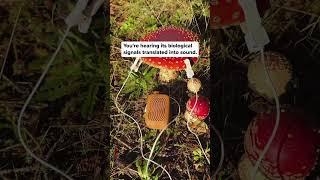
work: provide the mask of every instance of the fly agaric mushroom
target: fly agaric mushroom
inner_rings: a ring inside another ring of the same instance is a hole
[[[159,78],[161,81],[168,82],[176,78],[178,75],[177,71],[185,70],[186,68],[184,61],[187,58],[179,57],[145,57],[143,58],[142,58],[145,63],[153,67],[158,68],[160,69]],[[146,35],[146,36],[141,39],[141,41],[198,41],[199,39],[198,35],[188,30],[182,28],[174,27],[163,27],[165,28],[161,28],[156,31]],[[193,58],[189,58],[194,62],[197,62],[197,58],[195,57],[191,57]]]
[[[199,97],[193,96],[187,102],[187,108],[185,113],[185,117],[188,121],[192,122],[197,121],[201,121],[205,119],[208,115],[210,111],[210,104],[208,99],[202,96],[197,96]],[[191,112],[192,108],[194,110]],[[197,98],[197,102],[196,104],[196,100]]]
[[[211,16],[210,22],[211,26],[213,29],[217,29],[234,25],[239,25],[245,21],[245,17],[244,12],[238,1],[239,0],[211,0],[210,7],[210,18]],[[258,1],[257,2],[257,7],[259,12],[261,16],[263,16],[265,12],[270,6],[269,0],[260,0]]]
[[[254,165],[249,159],[247,155],[245,153],[241,158],[239,163],[238,166],[238,173],[240,180],[251,180],[251,173],[253,169]],[[259,171],[258,171],[255,177],[255,180],[270,180],[269,178],[265,177],[266,176]]]
[[[203,121],[209,114],[210,110],[210,104],[208,99],[202,96],[197,96],[199,97],[193,96],[187,101],[187,105],[186,110],[184,116],[187,121],[187,123],[190,123],[190,128],[194,129],[199,135],[208,132],[208,128],[207,124]],[[197,103],[196,101],[197,99]]]
[[[278,130],[273,140],[269,149],[262,160],[260,166],[261,172],[271,179],[275,180],[282,179],[302,179],[310,174],[316,163],[318,153],[317,152],[317,146],[319,142],[318,136],[310,127],[305,124],[308,118],[303,112],[288,112],[282,111],[280,115],[281,119],[279,125]],[[275,125],[275,112],[270,113],[259,113],[250,124],[246,132],[244,144],[246,152],[252,163],[256,163],[256,162],[268,141]]]
[[[286,90],[286,87],[292,76],[292,69],[291,65],[286,58],[286,57],[278,53],[272,52],[265,52],[265,63],[269,74],[275,88],[278,96],[284,94]],[[265,74],[264,70],[264,66],[260,59],[260,54],[254,60],[250,62],[247,75],[249,83],[249,87],[256,92],[266,98],[270,100],[274,98],[272,90],[267,83]]]

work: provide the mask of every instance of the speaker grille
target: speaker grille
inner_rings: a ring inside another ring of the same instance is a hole
[[[151,106],[150,111],[148,114],[148,118],[152,121],[161,121],[166,119],[165,112],[166,114],[166,105],[165,98],[161,97],[156,97],[155,99],[154,97],[150,105]]]
[[[169,119],[170,107],[170,103],[169,98],[167,95],[161,94],[152,94],[148,96],[147,101],[146,111],[145,118],[146,123],[147,127],[154,129],[161,129],[165,128],[168,123]]]

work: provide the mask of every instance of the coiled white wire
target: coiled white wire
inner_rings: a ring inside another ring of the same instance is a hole
[[[170,97],[171,99],[175,101],[175,102],[178,106],[178,113],[176,117],[175,116],[174,120],[169,123],[166,127],[166,128],[163,129],[162,129],[155,140],[151,150],[150,153],[147,163],[146,167],[146,171],[148,171],[148,167],[150,162],[151,157],[152,159],[152,154],[156,146],[157,142],[162,134],[166,129],[167,127],[171,125],[172,123],[176,121],[176,120],[179,116],[181,111],[180,109],[180,105],[178,101],[175,99],[171,97]]]
[[[132,72],[132,69],[130,69],[130,70],[127,77],[123,83],[123,84],[118,93],[117,94],[116,98],[114,102],[115,105],[119,112],[121,112],[121,113],[129,118],[134,121],[134,122],[137,126],[139,131],[140,141],[140,152],[142,156],[142,158],[146,160],[151,162],[165,171],[165,172],[168,176],[170,180],[172,180],[171,176],[167,170],[162,166],[156,162],[148,158],[146,158],[143,152],[143,137],[141,129],[139,123],[131,116],[126,113],[122,110],[120,108],[118,105],[118,99],[120,94],[128,80]]]
[[[73,179],[62,171],[45,161],[41,159],[30,150],[23,139],[21,131],[21,124],[24,113],[27,107],[41,83],[44,78],[46,75],[55,58],[60,50],[69,32],[71,27],[69,26],[68,26],[56,50],[49,61],[48,62],[44,70],[36,84],[32,90],[30,94],[24,104],[20,112],[17,122],[17,130],[19,139],[24,148],[28,154],[43,165],[55,171],[66,178],[70,180],[72,180]]]
[[[274,86],[271,78],[268,72],[265,62],[264,56],[264,52],[263,47],[260,51],[261,55],[261,61],[263,65],[266,78],[270,88],[272,89],[272,91],[276,104],[276,121],[271,135],[266,145],[260,155],[252,171],[251,178],[251,180],[254,180],[256,175],[258,171],[259,166],[262,160],[269,149],[274,138],[278,129],[280,120],[280,105],[278,96],[276,90]]]
[[[195,136],[200,147],[202,151],[202,152],[204,155],[206,159],[208,164],[210,164],[210,161],[206,154],[206,153],[203,148],[199,138],[197,134],[192,131],[189,125],[190,120],[191,119],[187,120],[187,127],[189,131],[190,132]],[[196,98],[195,103],[193,107],[190,112],[190,113],[192,117],[192,114],[194,110],[195,106],[196,107],[198,99],[198,96],[196,92],[195,94]]]

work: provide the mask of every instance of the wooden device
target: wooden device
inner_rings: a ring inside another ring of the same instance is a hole
[[[155,91],[147,97],[146,107],[144,116],[146,125],[148,128],[155,129],[165,129],[167,126],[169,121],[170,113],[170,100],[169,96],[165,94],[161,94],[157,91]]]

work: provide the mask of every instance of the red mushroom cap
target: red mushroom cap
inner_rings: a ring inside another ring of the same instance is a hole
[[[208,115],[210,111],[210,103],[208,99],[202,96],[198,96],[196,105],[194,108],[195,103],[196,99],[196,96],[192,96],[187,102],[187,110],[190,111],[191,111],[193,107],[194,107],[192,114],[193,115],[202,120],[206,118]]]
[[[177,27],[163,27],[165,28],[161,28],[156,31],[146,35],[146,36],[141,39],[141,41],[198,41],[199,39],[198,35],[189,30]],[[184,61],[187,57],[144,57],[143,59],[145,63],[157,68],[164,68],[170,70],[174,70],[178,71],[183,70],[186,68]],[[197,58],[195,57],[191,57],[193,58],[189,58],[194,62],[197,62]]]
[[[238,1],[239,0],[211,0],[210,11],[210,23],[212,28],[215,29],[235,25],[239,25],[239,24],[244,22],[245,20],[245,16],[243,10]],[[257,0],[257,7],[260,14],[262,17],[265,12],[270,6],[270,4],[269,0]]]
[[[244,13],[241,7],[238,2],[238,0],[213,0],[211,1],[210,10],[210,23],[212,28],[215,29],[229,26],[233,25],[237,25],[245,21]]]
[[[309,175],[309,174],[315,165],[317,158],[317,147],[318,142],[316,134],[310,127],[305,124],[308,118],[304,113],[298,112],[281,112],[279,126],[275,137],[272,142],[270,147],[260,165],[260,170],[266,175],[272,179],[290,179],[301,178]],[[250,160],[255,163],[268,141],[274,128],[275,123],[276,113],[263,113],[256,116],[254,120],[250,123],[245,136],[245,150]]]

